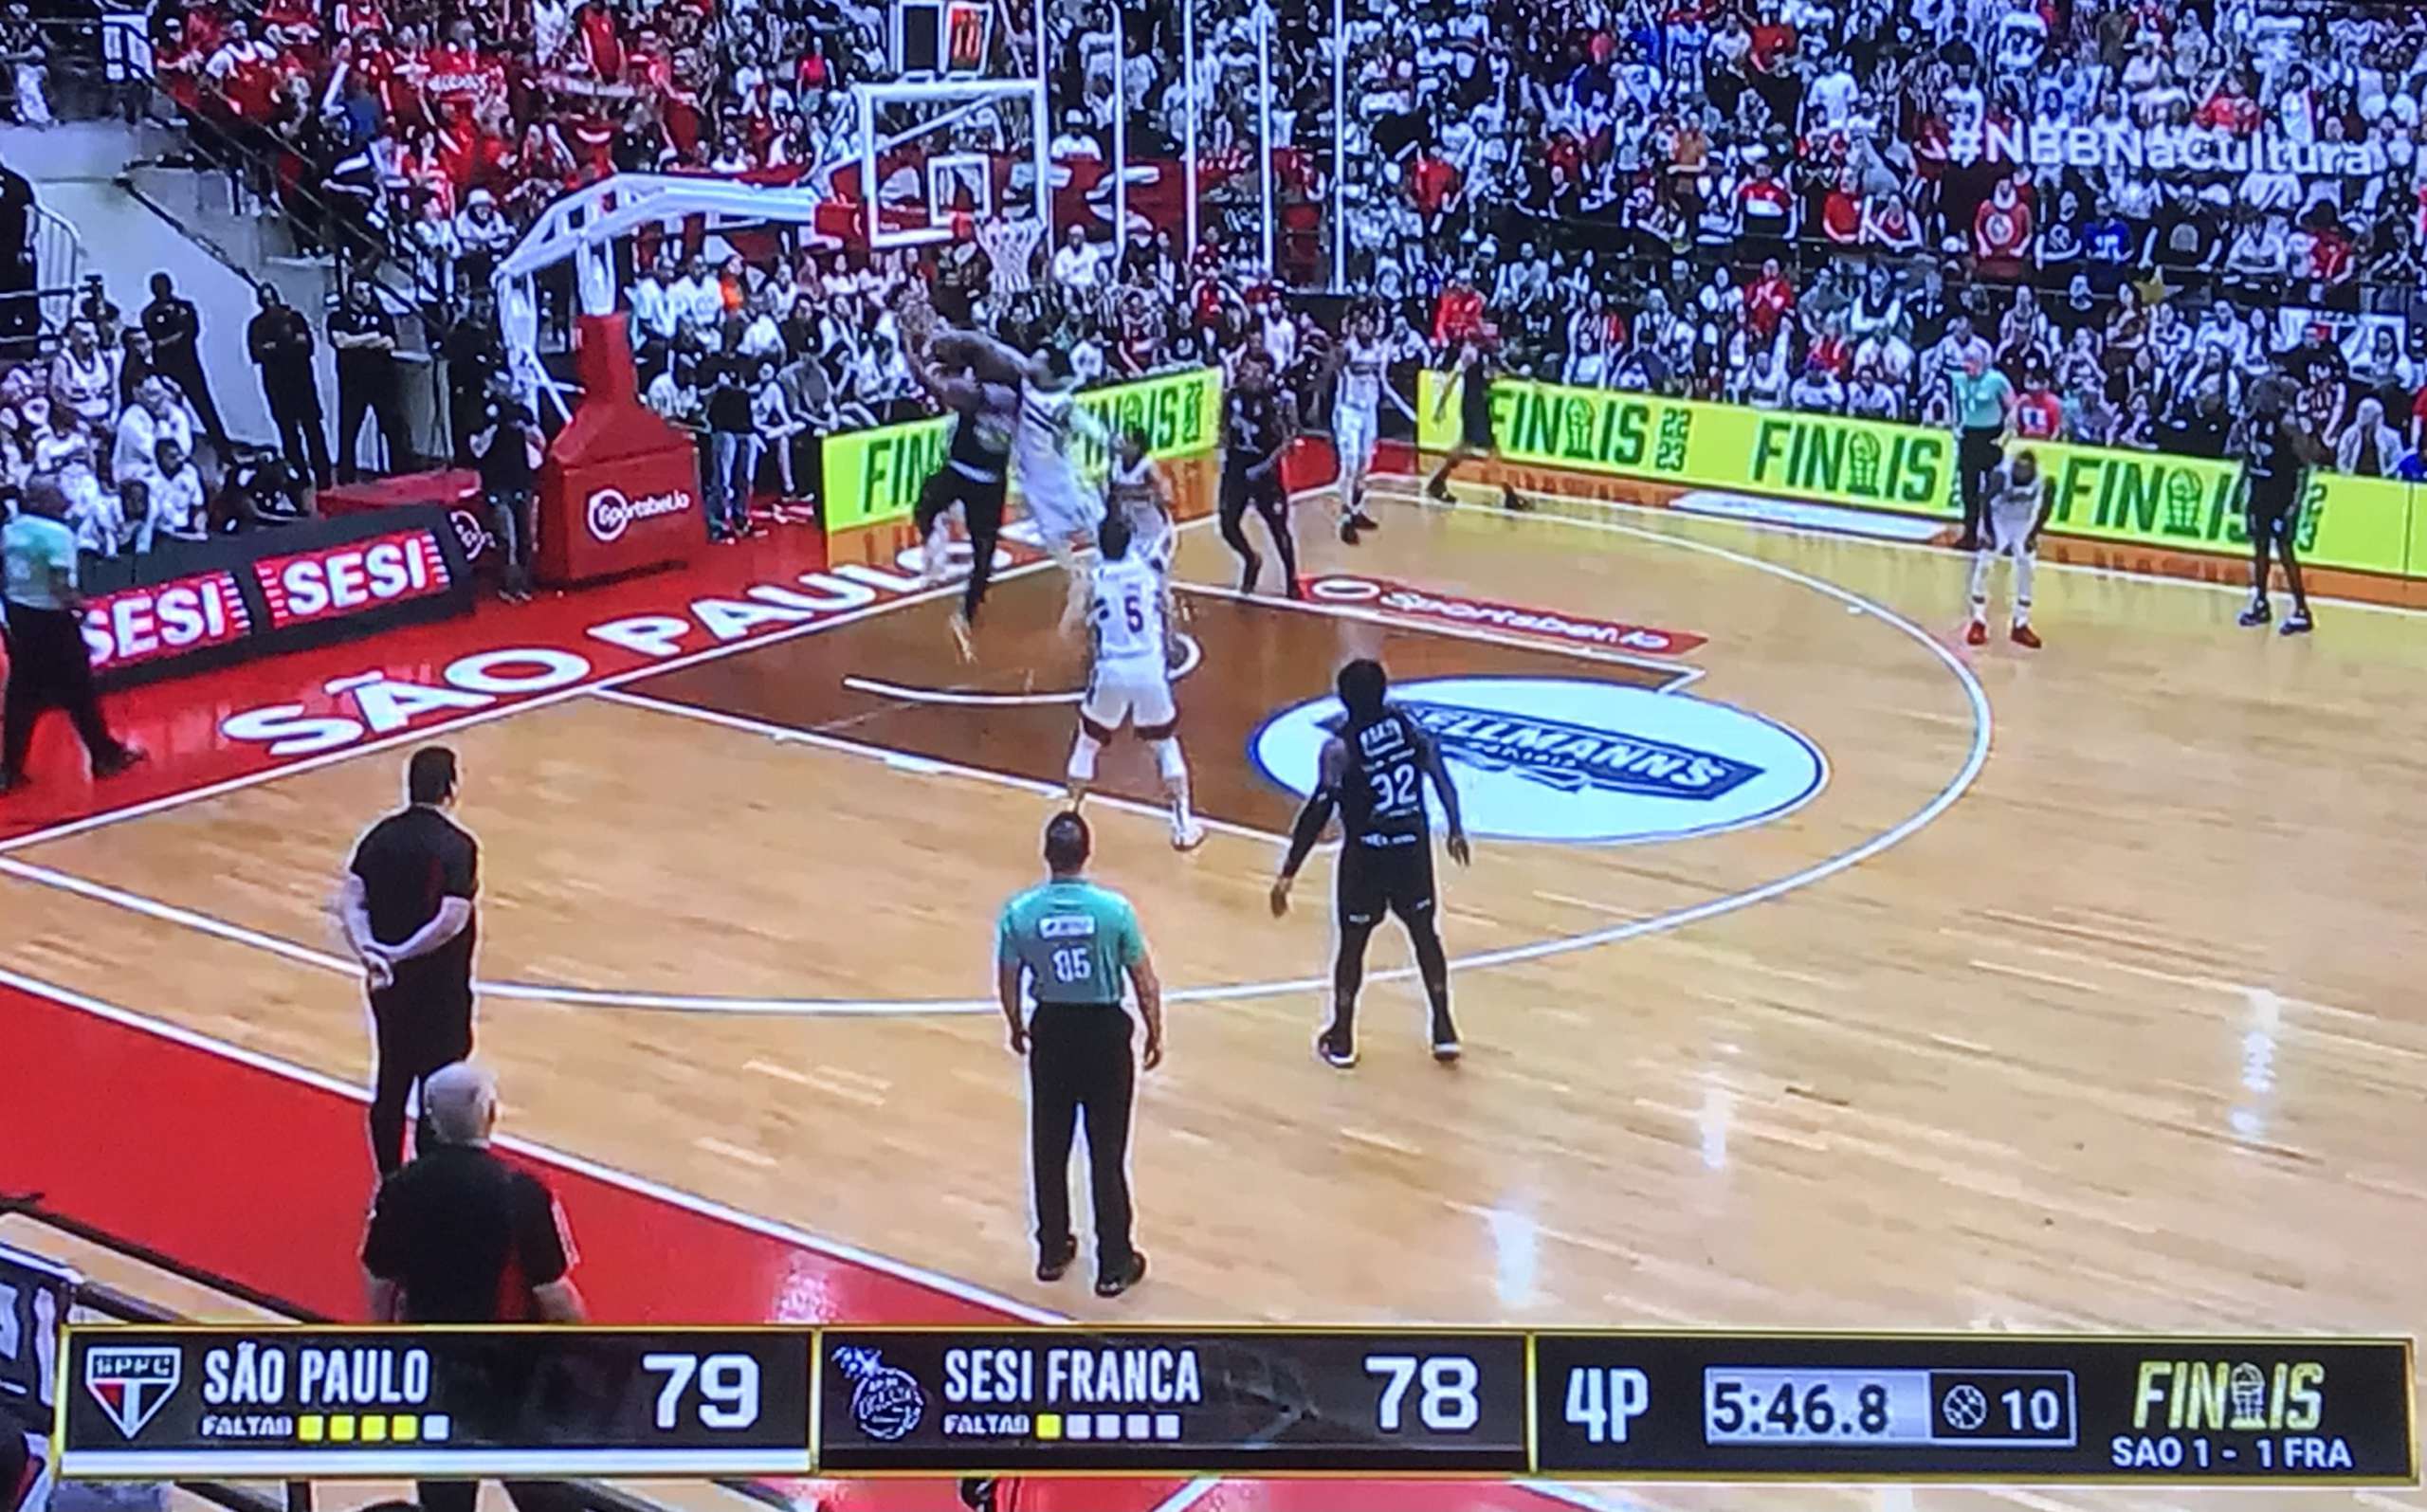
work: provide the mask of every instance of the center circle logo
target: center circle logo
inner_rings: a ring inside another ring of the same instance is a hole
[[[1807,803],[1827,781],[1827,761],[1810,740],[1782,724],[1725,704],[1605,681],[1528,677],[1455,677],[1395,683],[1391,698],[1432,736],[1457,786],[1467,829],[1479,837],[1577,844],[1638,843],[1705,835],[1774,820]],[[1277,713],[1250,738],[1250,756],[1266,777],[1301,795],[1312,792],[1328,724],[1341,714],[1337,700],[1325,696]]]

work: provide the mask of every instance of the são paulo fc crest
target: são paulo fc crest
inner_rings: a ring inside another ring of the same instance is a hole
[[[1469,831],[1483,837],[1582,844],[1656,841],[1712,833],[1779,818],[1810,799],[1826,783],[1826,761],[1809,740],[1781,724],[1724,704],[1615,683],[1533,677],[1458,677],[1395,684],[1391,698],[1432,736],[1457,786]],[[1266,776],[1297,793],[1311,792],[1327,724],[1341,713],[1337,700],[1323,697],[1270,717],[1250,739],[1250,756]]]
[[[834,1360],[839,1371],[853,1382],[851,1409],[855,1425],[871,1439],[888,1442],[903,1439],[916,1429],[923,1416],[926,1401],[922,1388],[909,1373],[884,1363],[879,1351],[858,1346],[838,1347]]]
[[[95,1346],[87,1353],[83,1375],[87,1390],[124,1437],[133,1440],[173,1396],[181,1381],[182,1351],[172,1346]]]

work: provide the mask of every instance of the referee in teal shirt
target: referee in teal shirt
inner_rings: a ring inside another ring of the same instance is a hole
[[[1083,876],[1092,847],[1088,826],[1077,812],[1064,812],[1048,821],[1043,849],[1050,879],[1013,897],[1002,908],[997,930],[998,993],[1013,1052],[1029,1056],[1032,1176],[1040,1283],[1059,1280],[1077,1254],[1069,1214],[1068,1166],[1077,1120],[1085,1117],[1098,1250],[1097,1295],[1118,1297],[1144,1277],[1147,1257],[1133,1247],[1127,1159],[1136,1076],[1131,1051],[1131,1020],[1122,1004],[1122,977],[1133,987],[1145,1031],[1142,1065],[1151,1071],[1163,1058],[1160,991],[1134,909],[1125,899]],[[1024,1023],[1020,1005],[1024,976],[1036,1009]]]
[[[26,784],[25,764],[41,713],[54,707],[65,710],[87,749],[94,775],[104,778],[122,773],[143,758],[143,753],[115,738],[103,720],[82,628],[82,597],[79,586],[79,556],[74,533],[65,522],[70,504],[53,476],[39,473],[27,480],[20,513],[0,531],[0,596],[4,596],[9,673],[4,702],[0,702],[0,795]]]

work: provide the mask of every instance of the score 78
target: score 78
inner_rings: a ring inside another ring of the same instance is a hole
[[[721,1430],[749,1429],[757,1424],[760,1410],[760,1374],[757,1360],[749,1355],[728,1353],[702,1356],[690,1353],[673,1352],[645,1354],[641,1362],[646,1373],[666,1375],[655,1404],[654,1422],[657,1430],[670,1431],[677,1428],[684,1391],[696,1376],[702,1400],[697,1412],[703,1427]]]
[[[1463,1355],[1416,1356],[1368,1354],[1361,1362],[1367,1375],[1386,1377],[1377,1411],[1378,1429],[1386,1433],[1400,1432],[1403,1419],[1402,1407],[1412,1382],[1421,1381],[1417,1415],[1425,1430],[1436,1432],[1466,1432],[1475,1428],[1481,1412],[1476,1391],[1480,1374],[1474,1360]]]

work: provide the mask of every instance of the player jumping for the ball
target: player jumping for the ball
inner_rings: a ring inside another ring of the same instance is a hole
[[[1423,787],[1428,777],[1438,795],[1446,822],[1448,853],[1462,866],[1471,859],[1457,795],[1435,743],[1414,719],[1387,701],[1388,675],[1378,662],[1361,658],[1348,663],[1338,675],[1337,689],[1344,709],[1319,755],[1317,782],[1295,821],[1289,849],[1270,890],[1269,904],[1276,919],[1286,914],[1294,877],[1338,808],[1344,837],[1336,871],[1338,944],[1334,972],[1335,999],[1331,1021],[1315,1042],[1318,1055],[1328,1065],[1344,1070],[1356,1065],[1355,1011],[1368,941],[1385,908],[1397,915],[1409,936],[1431,1007],[1431,1046],[1434,1060],[1447,1064],[1458,1059],[1462,1047],[1451,1013],[1448,963],[1436,928],[1437,894]]]
[[[996,539],[1002,524],[1012,438],[1019,398],[1016,377],[989,368],[988,353],[958,333],[940,332],[928,342],[914,340],[904,351],[913,376],[956,418],[945,459],[922,487],[914,511],[914,522],[923,544],[923,574],[930,584],[942,580],[949,543],[949,517],[957,507],[970,539],[973,559],[961,604],[951,616],[950,628],[963,661],[974,659],[974,626],[990,585]]]
[[[1017,420],[1011,447],[1020,495],[1044,548],[1065,572],[1068,590],[1062,628],[1074,634],[1086,611],[1090,567],[1086,556],[1102,517],[1101,501],[1092,490],[1083,487],[1068,450],[1075,433],[1101,448],[1108,439],[1101,423],[1077,404],[1077,379],[1064,349],[1048,346],[1028,356],[1002,342],[982,335],[955,333],[983,375],[1018,386]]]
[[[1172,846],[1185,851],[1201,845],[1206,833],[1190,812],[1189,773],[1177,736],[1177,714],[1171,685],[1171,669],[1178,660],[1167,578],[1133,544],[1130,520],[1124,512],[1112,512],[1099,527],[1099,559],[1093,571],[1089,624],[1093,661],[1067,773],[1069,802],[1078,807],[1094,782],[1100,750],[1127,722],[1153,750],[1170,807]]]

